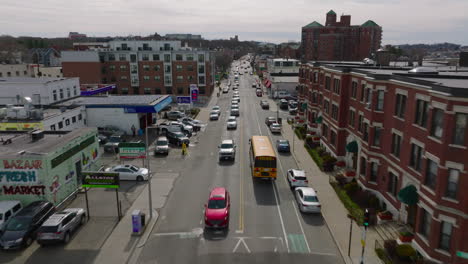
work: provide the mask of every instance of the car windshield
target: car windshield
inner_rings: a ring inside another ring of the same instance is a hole
[[[208,204],[208,208],[211,209],[219,209],[226,208],[226,201],[223,199],[211,199],[213,200],[209,200]]]
[[[165,140],[161,140],[157,141],[156,145],[159,146],[163,146],[168,145],[168,142]]]
[[[232,122],[236,121],[236,118],[234,117],[230,117],[228,120],[228,122]]]
[[[185,135],[181,133],[177,133],[174,135],[178,138],[181,138],[185,136]]]
[[[275,124],[275,123],[270,126],[274,127],[279,127],[279,124]]]
[[[304,201],[309,202],[319,202],[317,196],[304,196]]]
[[[130,166],[130,169],[135,172],[138,172],[139,168],[135,166]]]
[[[278,142],[280,145],[289,145],[289,142],[285,140],[282,140]]]
[[[109,138],[110,143],[111,142],[120,142],[120,137],[112,136]]]
[[[219,110],[221,108],[219,106],[215,106],[211,109],[215,110]]]
[[[225,144],[221,144],[221,148],[225,148],[223,149],[228,148],[233,148],[233,144],[229,143],[223,143]]]
[[[6,227],[6,230],[9,231],[19,231],[26,230],[29,226],[32,221],[32,218],[28,217],[13,217],[8,223]]]

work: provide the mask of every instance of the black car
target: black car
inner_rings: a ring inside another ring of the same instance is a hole
[[[274,117],[268,117],[265,119],[265,123],[268,127],[272,124],[277,122],[276,118]]]
[[[118,147],[120,142],[126,142],[123,135],[119,133],[118,133],[109,137],[107,142],[104,145],[104,151],[108,153],[117,153],[119,152],[119,148]]]
[[[260,103],[260,104],[263,110],[264,109],[269,109],[269,105],[268,101],[264,100],[263,99]]]
[[[27,247],[31,244],[36,237],[36,231],[55,211],[55,206],[51,203],[47,201],[35,201],[26,206],[16,215],[7,222],[0,236],[0,244],[1,248],[6,250]]]
[[[189,139],[184,133],[180,132],[175,132],[167,131],[166,136],[170,144],[172,144],[178,146],[182,146],[183,143],[185,143],[188,148],[190,141]]]
[[[288,110],[288,101],[284,99],[281,99],[279,103],[280,109],[284,110]]]

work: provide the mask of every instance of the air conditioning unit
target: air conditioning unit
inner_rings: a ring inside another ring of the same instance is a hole
[[[36,141],[40,139],[44,138],[44,132],[41,130],[36,130],[31,133],[31,137],[32,141]]]

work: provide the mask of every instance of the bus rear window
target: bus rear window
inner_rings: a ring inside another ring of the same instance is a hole
[[[276,168],[276,160],[262,160],[256,159],[255,162],[254,166],[257,167],[272,168]]]

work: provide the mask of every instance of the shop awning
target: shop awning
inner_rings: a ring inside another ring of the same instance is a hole
[[[264,81],[264,85],[266,85],[269,81],[270,80],[266,79]]]
[[[358,152],[358,145],[356,141],[352,141],[346,145],[346,150],[347,152],[356,153]]]
[[[324,117],[320,116],[316,118],[315,122],[319,124],[321,124],[323,122],[323,118]]]
[[[267,84],[265,85],[267,88],[271,88],[271,83],[268,79],[267,82]]]
[[[418,195],[416,187],[413,185],[408,185],[399,191],[397,196],[400,201],[408,205],[413,205],[417,203],[419,195]]]

